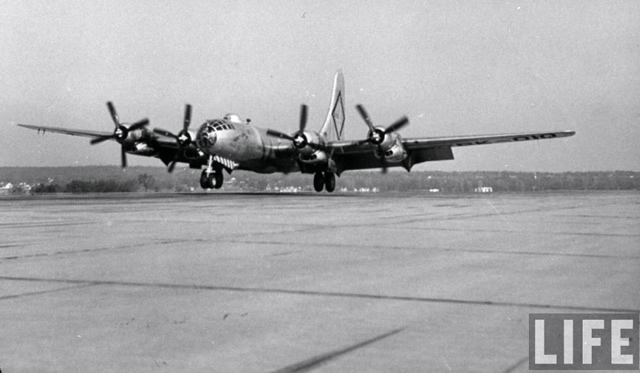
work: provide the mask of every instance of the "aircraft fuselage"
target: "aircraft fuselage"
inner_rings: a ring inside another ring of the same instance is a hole
[[[249,170],[262,173],[287,172],[299,171],[290,143],[266,134],[266,130],[243,122],[236,115],[227,115],[224,119],[207,120],[199,129],[196,136],[196,142],[200,150],[207,154],[221,157],[227,159],[231,159],[238,164],[238,169]]]

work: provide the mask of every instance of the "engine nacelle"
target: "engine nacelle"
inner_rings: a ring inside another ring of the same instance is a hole
[[[204,155],[201,151],[199,151],[197,147],[196,147],[192,145],[184,149],[183,154],[184,157],[189,160],[196,160],[200,158]]]
[[[154,155],[155,153],[155,149],[150,146],[146,143],[142,142],[139,142],[134,144],[132,149],[128,150],[129,153],[137,155],[150,156]]]
[[[393,146],[386,150],[384,152],[383,156],[387,162],[392,163],[398,163],[402,161],[407,157],[407,153],[402,144],[398,140]]]
[[[325,151],[321,150],[316,150],[309,154],[300,154],[299,156],[299,160],[304,163],[309,164],[325,163],[328,161],[328,157]]]
[[[401,162],[406,158],[408,154],[406,150],[402,144],[401,137],[396,133],[390,133],[385,136],[383,141],[377,148],[375,153],[378,158],[384,158],[386,162],[391,163],[397,163]]]
[[[150,132],[145,128],[138,128],[133,130],[129,130],[127,126],[123,125],[122,127],[116,130],[116,139],[119,143],[127,145],[133,147],[138,147],[139,143],[147,141],[150,137]],[[145,152],[142,149],[141,152]]]

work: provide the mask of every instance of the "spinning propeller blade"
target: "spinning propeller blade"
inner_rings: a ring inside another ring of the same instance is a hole
[[[381,128],[376,128],[373,124],[368,113],[362,105],[359,104],[355,106],[369,129],[369,134],[367,138],[356,142],[356,144],[361,145],[367,143],[367,142],[377,146],[377,151],[380,155],[382,164],[382,172],[387,173],[388,166],[382,145],[384,142],[387,134],[395,132],[403,128],[409,123],[409,119],[405,116],[402,117],[395,122],[383,129]]]
[[[94,138],[90,142],[91,145],[95,145],[110,139],[114,139],[121,144],[121,160],[122,168],[126,168],[127,166],[125,142],[129,133],[147,126],[149,124],[149,120],[145,118],[128,126],[121,124],[115,107],[111,101],[107,102],[107,107],[115,126],[114,132],[112,135]]]
[[[187,104],[185,108],[185,116],[183,124],[183,131],[187,131],[190,125],[191,119],[192,106],[189,104]]]
[[[121,149],[121,156],[122,168],[126,168],[127,166],[127,161],[126,152],[124,146],[122,146]]]
[[[118,116],[114,106],[112,102],[110,100],[108,103],[107,101],[107,106],[110,113],[112,119],[117,129],[120,125],[120,124]]]
[[[93,145],[97,144],[110,139],[114,138],[114,135],[109,135],[111,136],[107,136],[95,138],[90,141],[90,144]]]
[[[301,110],[299,128],[299,133],[303,133],[306,127],[307,121],[308,112],[308,108],[307,105],[303,104],[302,106],[301,104]]]
[[[292,136],[276,130],[268,129],[267,131],[267,135],[270,136],[288,140],[292,142],[295,148],[302,149],[308,146],[314,149],[326,150],[326,146],[321,144],[309,141],[304,131],[306,127],[308,118],[308,106],[302,103],[301,107],[299,127],[298,131]]]
[[[176,164],[181,155],[184,153],[184,149],[192,143],[192,139],[190,134],[188,130],[190,125],[191,121],[192,106],[188,103],[185,108],[185,113],[182,130],[176,135],[169,131],[162,129],[156,127],[153,131],[154,133],[169,137],[174,138],[178,147],[178,148],[173,159],[168,166],[168,172],[171,173],[175,167]]]
[[[268,129],[267,131],[267,135],[274,137],[276,137],[287,140],[294,141],[294,138],[289,135],[276,130]]]
[[[371,132],[375,132],[375,128],[368,114],[365,109],[362,105],[358,104],[356,107],[360,114],[363,118],[365,122],[369,128]]]
[[[398,120],[386,128],[385,128],[384,132],[385,134],[398,131],[409,123],[409,119],[405,116],[404,116]]]
[[[148,125],[149,124],[149,120],[146,118],[143,119],[129,126],[128,130],[131,131],[133,131],[139,129]]]

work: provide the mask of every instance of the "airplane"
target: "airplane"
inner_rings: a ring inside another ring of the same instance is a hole
[[[360,105],[355,106],[368,129],[367,138],[356,140],[342,139],[345,122],[345,93],[343,72],[339,69],[335,75],[330,105],[325,119],[319,131],[307,131],[308,108],[305,104],[301,106],[298,130],[292,134],[254,126],[250,119],[243,120],[238,114],[227,114],[223,118],[206,120],[196,131],[190,129],[192,109],[191,105],[186,105],[182,129],[177,134],[161,128],[148,129],[149,120],[145,118],[133,123],[121,123],[112,101],[106,104],[115,127],[113,132],[68,129],[60,127],[41,126],[22,124],[18,126],[40,131],[90,137],[92,146],[108,140],[114,140],[121,145],[121,160],[123,168],[127,167],[127,154],[146,156],[159,158],[171,173],[177,163],[187,163],[191,169],[203,169],[199,182],[203,189],[220,189],[224,180],[223,170],[230,174],[235,170],[247,170],[259,173],[286,173],[299,172],[313,175],[313,186],[316,192],[333,192],[336,187],[336,177],[346,171],[379,168],[386,172],[387,168],[402,167],[409,172],[414,165],[425,162],[455,159],[451,148],[456,147],[572,137],[576,131],[561,131],[441,137],[404,138],[397,132],[410,123],[406,115],[386,127],[375,126],[364,106]]]

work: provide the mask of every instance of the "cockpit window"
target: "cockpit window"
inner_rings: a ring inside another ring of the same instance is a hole
[[[214,131],[234,130],[235,128],[234,124],[229,123],[225,120],[220,120],[216,119],[218,120],[210,120],[208,123],[208,127],[212,127]]]
[[[214,130],[218,131],[221,130],[224,123],[223,121],[219,120],[213,120],[211,123]]]

